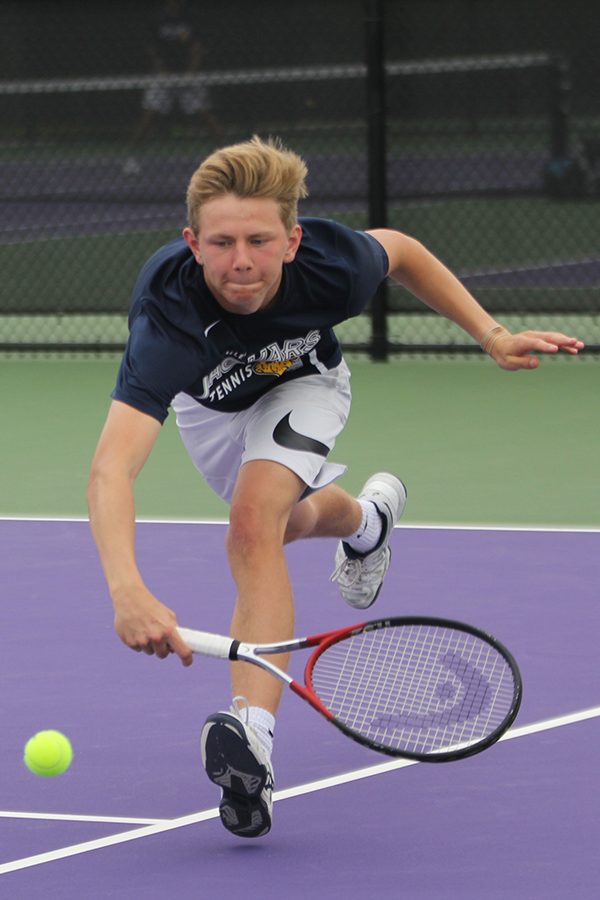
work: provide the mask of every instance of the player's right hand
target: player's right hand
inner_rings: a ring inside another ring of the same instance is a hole
[[[113,596],[115,630],[122,641],[131,649],[164,659],[172,653],[177,655],[184,666],[190,666],[193,661],[193,654],[177,630],[177,622],[175,613],[159,600],[144,586],[137,586],[116,592]]]

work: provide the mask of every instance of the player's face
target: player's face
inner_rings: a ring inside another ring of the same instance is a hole
[[[231,193],[205,203],[201,208],[197,235],[189,228],[184,229],[183,234],[197,261],[203,268],[205,281],[218,303],[227,311],[243,315],[254,313],[267,307],[275,299],[282,280],[283,264],[293,261],[301,239],[301,228],[296,224],[289,235],[282,222],[276,201],[264,198],[241,198]]]

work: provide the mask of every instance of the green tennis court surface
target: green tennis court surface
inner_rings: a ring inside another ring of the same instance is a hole
[[[600,444],[600,425],[597,418],[598,376],[596,363],[583,359],[544,360],[536,372],[505,373],[485,359],[462,362],[397,361],[384,365],[352,360],[354,403],[350,421],[331,457],[350,466],[341,484],[356,492],[371,472],[384,468],[399,472],[409,487],[407,522],[544,524],[550,526],[599,526],[600,484],[597,474],[597,449]],[[85,491],[89,465],[108,406],[118,362],[115,357],[106,360],[0,361],[0,398],[4,423],[0,434],[0,515],[86,515]],[[171,415],[137,484],[137,512],[141,517],[198,519],[227,516],[226,506],[205,486],[187,458]]]

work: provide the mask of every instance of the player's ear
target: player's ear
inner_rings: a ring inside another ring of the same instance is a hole
[[[284,263],[289,263],[294,259],[301,242],[302,234],[302,230],[300,225],[296,224],[293,228],[288,238],[288,246],[284,258]]]
[[[189,227],[185,227],[182,233],[183,237],[195,258],[198,264],[202,265],[202,260],[198,240],[193,230]]]

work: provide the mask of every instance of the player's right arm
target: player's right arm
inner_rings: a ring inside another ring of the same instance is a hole
[[[176,632],[176,615],[152,594],[145,585],[137,565],[135,553],[135,516],[134,483],[148,458],[161,428],[160,421],[116,399],[111,405],[93,458],[88,487],[88,504],[91,527],[115,610],[115,627],[119,636],[128,647],[164,658],[172,651],[178,654],[185,666],[192,663],[192,653]]]

